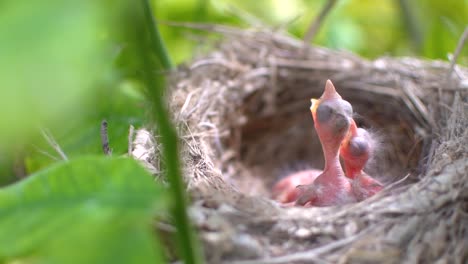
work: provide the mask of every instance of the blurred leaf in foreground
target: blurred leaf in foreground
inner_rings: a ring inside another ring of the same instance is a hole
[[[16,184],[0,190],[0,263],[20,262],[29,263],[160,263],[164,261],[161,249],[151,231],[150,223],[156,212],[165,212],[167,204],[163,190],[157,186],[150,175],[134,160],[124,158],[86,157],[68,162],[64,162],[35,174]]]
[[[73,117],[61,126],[50,129],[53,136],[68,157],[72,159],[80,156],[84,154],[102,154],[102,143],[100,137],[100,124],[104,119],[108,121],[109,126],[108,129],[110,145],[114,154],[119,155],[127,152],[128,142],[129,126],[141,127],[143,125],[146,112],[144,98],[136,90],[131,83],[122,81],[120,85],[108,86],[104,86],[94,91],[96,97],[89,101],[89,103],[83,104],[84,109],[79,116],[73,115]],[[52,147],[48,144],[44,138],[39,137],[27,145],[25,165],[28,174],[36,171],[55,162],[50,156],[58,157]]]
[[[411,2],[412,6],[420,21],[424,32],[423,55],[431,58],[442,59],[447,59],[449,53],[453,53],[467,23],[468,11],[468,0],[448,0],[444,1],[430,0],[419,0]],[[467,49],[463,49],[460,58],[467,56],[468,52]]]
[[[120,16],[128,1],[100,1],[84,0],[71,3],[57,0],[46,0],[42,1],[0,1],[0,169],[0,185],[10,183],[16,179],[12,164],[20,151],[25,160],[24,165],[26,174],[36,171],[55,162],[53,149],[40,136],[39,125],[49,129],[65,153],[71,158],[81,155],[102,153],[99,135],[100,122],[105,118],[109,123],[109,134],[112,147],[116,154],[127,153],[127,138],[129,125],[142,126],[145,114],[144,98],[135,87],[128,75],[133,74],[116,70],[115,64],[126,44],[126,40],[116,39],[123,25],[130,24]],[[112,9],[108,8],[112,2]]]
[[[0,145],[14,142],[19,139],[41,123],[62,118],[73,109],[83,96],[95,86],[105,64],[104,57],[109,53],[105,51],[105,15],[102,5],[89,0],[77,1],[71,3],[55,0],[44,0],[42,1],[1,1],[0,10]]]

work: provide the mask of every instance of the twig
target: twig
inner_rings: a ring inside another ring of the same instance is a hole
[[[272,31],[266,28],[259,28],[255,29],[243,30],[239,28],[209,23],[196,23],[186,22],[166,21],[158,20],[156,24],[162,25],[185,28],[189,29],[193,29],[210,32],[233,37],[239,37],[243,38],[248,37],[255,37],[262,38],[262,34],[264,34],[263,37],[272,37],[276,40],[295,47],[300,48],[304,46],[302,41],[285,36]]]
[[[223,34],[231,34],[239,36],[245,35],[247,33],[237,28],[222,25],[210,23],[199,23],[187,22],[169,21],[159,20],[158,19],[157,24],[162,25],[185,28],[190,29],[195,29],[197,30],[213,32]]]
[[[401,183],[402,183],[408,179],[411,174],[408,173],[407,175],[402,178],[386,186],[385,187],[386,190],[392,189],[395,186],[400,184]]]
[[[407,100],[403,99],[404,101],[408,100],[408,108],[412,109],[412,112],[424,128],[432,128],[436,125],[429,114],[427,108],[421,101],[419,97],[414,94],[414,82],[407,81],[402,84],[400,84],[403,94],[406,99]]]
[[[44,138],[45,138],[49,145],[51,145],[54,150],[58,153],[63,160],[68,161],[68,158],[59,145],[53,137],[50,132],[46,130],[43,128],[41,128],[41,133]]]
[[[306,45],[310,43],[314,38],[328,13],[329,13],[335,4],[336,4],[337,0],[328,0],[328,1],[319,14],[313,21],[309,27],[305,36],[303,40]]]
[[[188,106],[190,102],[193,95],[197,92],[199,92],[196,90],[194,90],[190,92],[187,96],[182,107],[181,108],[179,112],[176,120],[180,120],[181,119],[181,115],[184,113]]]
[[[57,161],[60,159],[55,156],[51,154],[44,150],[43,150],[38,147],[34,145],[33,146],[36,150],[38,153],[43,154],[43,155],[48,157],[55,161]]]
[[[128,156],[131,156],[133,148],[134,129],[133,125],[130,125],[129,129],[128,140]]]
[[[336,249],[344,246],[352,242],[358,238],[364,235],[369,230],[363,230],[363,231],[353,236],[336,241],[327,244],[307,251],[295,253],[278,257],[263,259],[255,260],[237,261],[229,262],[225,262],[225,264],[277,264],[297,262],[306,262],[308,263],[312,261],[317,262],[327,262],[319,258],[319,255]]]
[[[270,56],[268,59],[268,63],[270,67],[270,71],[269,86],[271,87],[271,91],[270,92],[266,94],[266,98],[264,99],[268,102],[267,103],[265,111],[266,114],[270,114],[275,113],[277,106],[277,101],[276,99],[278,91],[278,86],[277,82],[278,74],[278,69],[275,56]]]
[[[467,40],[468,36],[468,26],[467,26],[462,34],[458,43],[455,51],[450,61],[450,66],[447,75],[447,79],[449,79],[454,70],[456,62]]]
[[[456,62],[463,48],[468,37],[468,26],[466,26],[464,31],[461,36],[457,44],[457,46],[453,55],[451,59],[450,58],[450,63],[446,78],[446,82],[449,84],[453,84],[449,81],[454,71]],[[438,91],[439,100],[442,101],[442,88],[440,87],[439,86]],[[446,85],[449,86],[453,86],[451,85]]]
[[[108,129],[107,131],[108,124],[106,120],[104,120],[101,122],[101,126],[100,133],[101,137],[102,147],[104,154],[109,156],[113,153],[112,152],[109,146]]]
[[[250,26],[257,27],[266,27],[265,23],[258,18],[254,15],[243,9],[239,8],[236,6],[232,4],[228,4],[227,7],[227,11],[233,15],[233,16],[238,17],[245,22]]]
[[[274,24],[273,30],[274,32],[287,31],[287,29],[291,27],[291,25],[299,20],[303,15],[304,14],[298,14],[293,17],[277,24],[275,26]]]

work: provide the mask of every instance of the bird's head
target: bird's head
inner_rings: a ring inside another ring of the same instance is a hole
[[[362,128],[358,128],[354,120],[352,120],[349,131],[347,135],[341,144],[340,153],[345,163],[345,166],[358,171],[362,170],[366,164],[372,154],[374,150],[374,146],[372,138],[366,130]]]
[[[353,110],[351,104],[343,99],[336,91],[335,87],[330,80],[327,80],[324,92],[319,99],[311,99],[311,105],[310,109],[314,120],[314,124],[322,144],[329,145],[336,145],[338,146],[347,134],[351,123]]]

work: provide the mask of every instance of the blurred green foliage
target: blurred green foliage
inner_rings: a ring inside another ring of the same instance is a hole
[[[6,22],[1,29],[3,40],[0,53],[8,60],[0,61],[0,75],[5,81],[0,102],[0,119],[2,127],[0,134],[0,184],[9,184],[19,177],[28,177],[24,180],[0,189],[0,262],[81,263],[163,263],[164,255],[150,225],[156,210],[167,217],[172,208],[174,222],[180,235],[179,244],[184,245],[178,252],[179,257],[198,253],[187,216],[183,184],[179,173],[172,173],[172,178],[180,182],[177,186],[171,181],[171,194],[178,193],[172,204],[144,169],[135,161],[124,159],[108,159],[96,156],[87,158],[81,157],[91,154],[102,154],[100,138],[100,123],[104,118],[108,121],[111,147],[116,157],[127,152],[129,124],[140,127],[144,124],[154,128],[150,117],[163,117],[161,93],[164,89],[163,70],[158,62],[161,55],[148,48],[148,34],[155,26],[143,20],[144,0],[136,4],[129,1],[98,1],[86,0],[71,4],[55,0],[46,0],[38,4],[6,2],[1,10],[0,22]],[[165,150],[175,153],[166,162],[168,171],[180,170],[177,161],[176,136],[173,132],[172,141],[162,140]],[[70,161],[64,163],[53,146],[40,136],[40,127],[47,127]],[[171,125],[167,121],[157,127],[162,131]],[[161,205],[153,208],[156,201]],[[149,83],[147,76],[153,77]],[[79,218],[79,223],[71,223]],[[112,10],[107,9],[112,3]]]
[[[444,1],[426,0],[419,0],[412,4],[415,11],[415,14],[419,19],[421,25],[421,29],[425,37],[422,44],[422,55],[429,58],[434,58],[447,59],[447,54],[453,52],[458,41],[465,27],[468,26],[468,0],[448,0]],[[467,63],[466,57],[468,54],[468,49],[465,48],[463,55],[464,56],[460,62]]]
[[[126,58],[124,53],[126,42],[119,37],[121,11],[119,5],[126,1],[114,2],[115,12],[108,13],[104,2],[82,1],[69,5],[57,0],[49,0],[40,2],[20,3],[8,0],[0,11],[0,58],[0,74],[2,87],[0,99],[0,158],[0,185],[15,180],[12,176],[18,167],[28,173],[34,172],[56,161],[59,157],[39,133],[39,127],[50,128],[56,140],[67,155],[72,158],[85,154],[97,154],[102,153],[99,134],[100,122],[105,119],[109,122],[109,135],[114,152],[121,154],[127,152],[127,138],[129,125],[141,126],[148,112],[145,107],[145,99],[142,89],[134,79],[135,71],[126,72],[132,58]]]
[[[62,113],[76,109],[78,103],[95,85],[107,56],[103,49],[102,43],[99,36],[102,25],[99,15],[99,9],[89,1],[82,1],[71,10],[57,1],[31,2],[2,1],[0,12],[0,57],[2,61],[0,65],[0,77],[2,88],[2,96],[0,96],[0,144],[5,144],[13,137],[23,138],[34,127],[51,118],[59,118]]]
[[[124,0],[81,1],[67,2],[57,0],[27,1],[4,0],[0,5],[0,186],[12,184],[0,190],[0,262],[45,262],[68,263],[71,256],[81,263],[134,262],[138,263],[161,262],[162,253],[148,226],[157,209],[164,213],[169,207],[166,196],[136,162],[118,158],[108,159],[100,157],[81,158],[85,155],[102,154],[99,132],[102,119],[108,120],[110,144],[116,156],[127,152],[128,125],[154,127],[153,118],[160,114],[162,102],[158,96],[163,88],[165,70],[161,62],[161,56],[142,45],[143,26],[128,16],[140,3]],[[433,59],[447,60],[468,22],[468,0],[340,0],[326,19],[313,43],[336,49],[348,50],[369,58],[385,55],[396,56],[417,56]],[[165,21],[197,22],[246,27],[281,27],[300,38],[327,0],[176,0],[153,0],[154,13],[172,61],[178,64],[188,61],[196,55],[209,49],[213,33],[166,25]],[[59,161],[59,156],[39,133],[39,127],[48,128],[60,146],[70,159],[68,163]],[[466,47],[458,61],[466,65],[468,52]],[[26,180],[11,184],[27,174]],[[147,78],[152,71],[155,79]],[[142,64],[142,54],[147,56]]]
[[[127,158],[110,158],[89,156],[76,159],[72,161],[59,163],[7,188],[0,189],[0,263],[164,263],[161,248],[152,234],[150,223],[157,212],[163,212],[168,204],[164,190],[155,184],[151,175],[134,160]]]
[[[447,59],[447,55],[453,52],[458,41],[465,27],[468,23],[468,0],[448,0],[444,1],[434,0],[340,0],[327,17],[314,43],[336,49],[342,49],[351,51],[366,57],[373,58],[384,55],[395,56],[419,56],[431,59]],[[199,22],[218,24],[225,24],[245,27],[262,25],[271,26],[282,26],[295,36],[302,37],[313,19],[320,11],[326,0],[262,0],[258,1],[238,0],[155,0],[156,16],[160,21]],[[198,38],[193,36],[203,34],[191,30],[168,26],[162,23],[161,30],[168,46],[171,55],[177,63],[188,61],[203,42]],[[467,50],[465,50],[461,62],[466,63]]]

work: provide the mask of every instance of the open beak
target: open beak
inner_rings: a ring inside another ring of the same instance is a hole
[[[315,113],[316,110],[318,106],[319,100],[317,99],[312,98],[311,101],[311,103],[310,110]]]
[[[354,120],[354,119],[351,118],[351,122],[349,130],[347,135],[343,141],[342,140],[341,146],[347,146],[352,138],[357,136],[358,134],[358,129],[356,124]]]
[[[324,91],[320,98],[321,99],[317,99],[311,98],[311,103],[310,110],[315,121],[316,117],[316,111],[317,109],[320,104],[321,100],[339,99],[343,98],[337,93],[335,88],[331,81],[327,80]]]
[[[310,111],[311,111],[314,121],[316,117],[316,111],[319,105],[320,99],[316,99],[312,98],[311,101]]]
[[[352,136],[357,136],[358,134],[358,129],[356,124],[354,120],[355,119],[351,119],[351,122],[349,132],[351,135]]]

